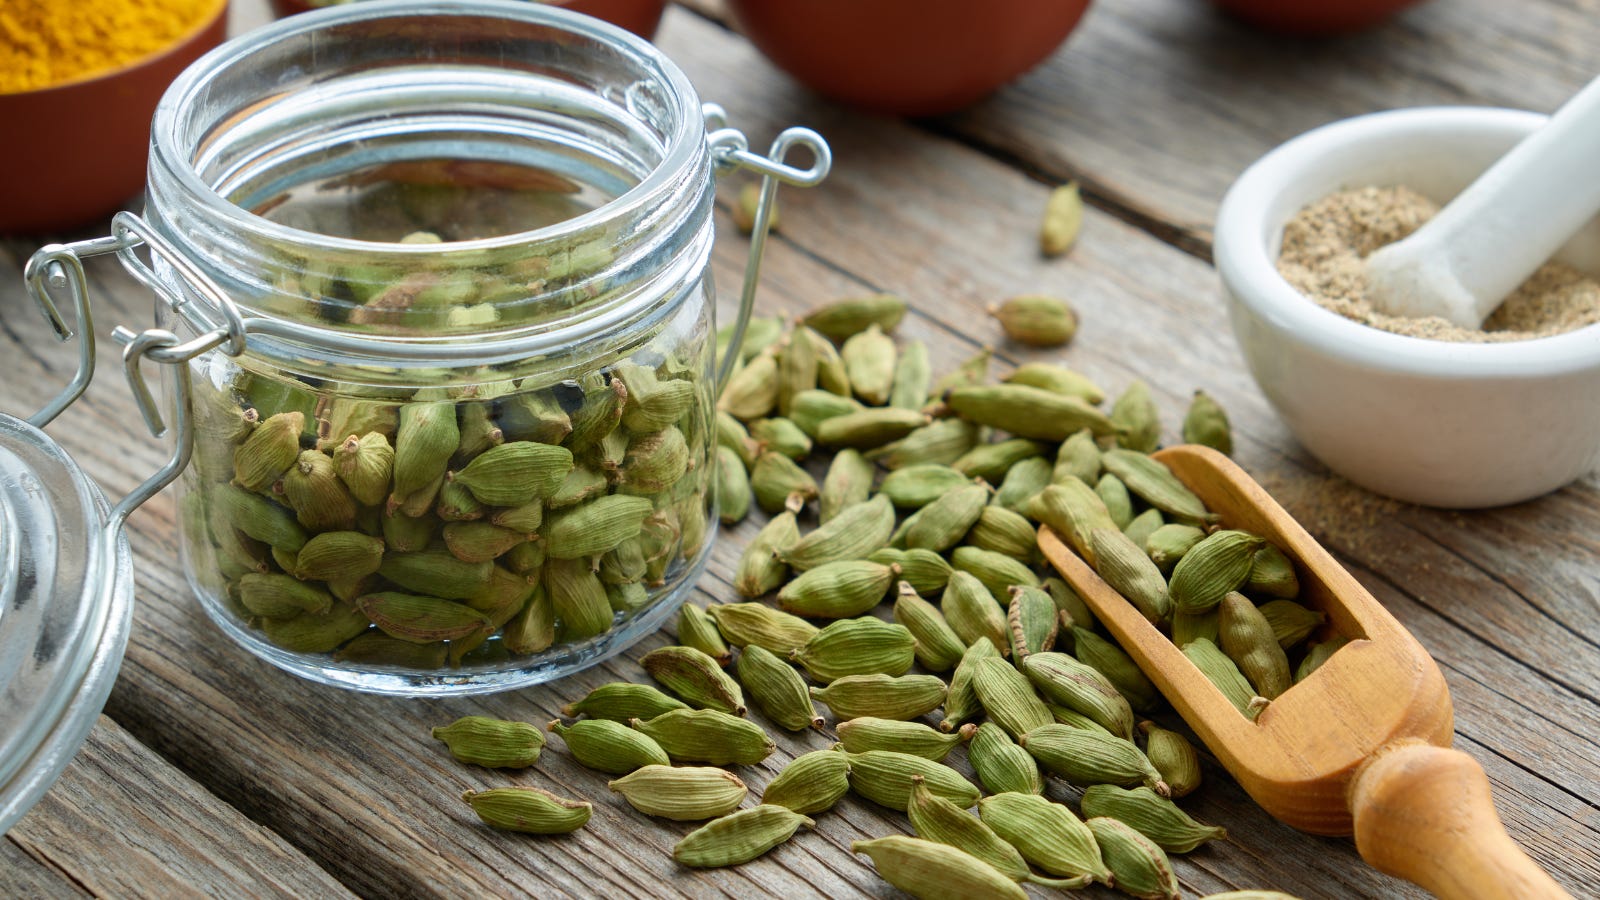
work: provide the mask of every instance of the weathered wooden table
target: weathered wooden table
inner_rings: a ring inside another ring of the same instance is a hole
[[[715,5],[669,11],[658,42],[758,142],[791,122],[815,126],[834,143],[836,170],[824,188],[784,196],[784,231],[770,249],[760,307],[793,311],[853,291],[894,290],[914,301],[904,332],[927,341],[944,367],[999,336],[982,307],[1014,291],[1037,290],[1071,297],[1084,317],[1079,339],[1063,353],[1029,353],[1001,343],[1003,362],[1059,357],[1111,387],[1145,378],[1175,424],[1192,389],[1202,386],[1224,402],[1236,426],[1237,457],[1419,637],[1443,668],[1456,704],[1457,745],[1483,762],[1510,833],[1576,895],[1595,895],[1600,873],[1600,482],[1594,475],[1534,503],[1483,513],[1442,512],[1387,503],[1332,477],[1292,442],[1242,368],[1207,259],[1211,216],[1224,189],[1246,164],[1287,137],[1336,118],[1400,105],[1477,103],[1550,110],[1600,68],[1600,10],[1591,0],[1436,0],[1363,37],[1305,43],[1258,35],[1216,15],[1200,0],[1100,0],[1062,51],[1019,83],[964,114],[914,124],[843,111],[799,89],[721,21]],[[555,745],[533,770],[507,776],[452,763],[427,729],[470,712],[543,722],[598,682],[644,678],[636,657],[671,638],[656,635],[616,662],[552,686],[489,697],[428,702],[381,699],[305,683],[245,654],[205,620],[178,571],[173,503],[160,496],[131,520],[139,584],[132,641],[116,688],[85,750],[44,800],[0,841],[0,896],[364,895],[377,897],[515,895],[888,896],[894,892],[847,848],[852,840],[908,830],[906,820],[852,799],[761,861],[729,871],[685,871],[669,855],[684,827],[643,818]],[[1308,897],[1411,896],[1421,892],[1365,867],[1348,841],[1311,838],[1273,822],[1208,760],[1207,785],[1187,804],[1198,818],[1227,826],[1232,836],[1176,862],[1186,895],[1267,885]],[[145,436],[106,340],[99,383],[51,431],[114,493],[156,468],[165,451]],[[0,243],[0,409],[30,411],[70,375],[72,351],[54,343],[24,297],[18,272],[39,238]],[[570,837],[543,839],[490,832],[456,798],[462,789],[509,782],[542,785],[595,801],[591,826]],[[1058,262],[1039,259],[1032,235],[1048,188],[1077,177],[1092,205],[1077,250]],[[92,266],[100,328],[148,321],[151,300],[111,264]],[[696,601],[731,599],[730,572],[752,522],[719,539]],[[828,745],[825,734],[780,737],[780,753],[742,774],[758,789],[793,755]],[[745,247],[727,236],[714,262],[729,311]],[[237,0],[236,26],[262,20],[262,3]]]

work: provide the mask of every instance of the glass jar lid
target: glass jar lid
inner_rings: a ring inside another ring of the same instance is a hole
[[[0,617],[0,834],[21,817],[50,787],[87,737],[115,680],[129,633],[133,579],[129,545],[121,528],[108,528],[109,507],[99,489],[52,439],[26,422],[0,413]]]

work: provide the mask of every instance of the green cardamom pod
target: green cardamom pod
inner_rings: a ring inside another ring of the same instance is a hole
[[[750,359],[730,376],[719,397],[718,408],[743,421],[751,421],[768,415],[776,408],[778,391],[778,368],[776,356],[770,346]]]
[[[872,464],[866,461],[857,450],[845,449],[838,452],[830,464],[819,493],[819,521],[825,525],[833,520],[846,510],[867,503],[869,499],[875,472]],[[891,510],[889,525],[893,529],[893,515]]]
[[[1070,621],[1064,623],[1064,628],[1069,629],[1073,624],[1092,630],[1096,623],[1096,618],[1081,597],[1064,581],[1056,576],[1044,579],[1042,586],[1051,596],[1056,603],[1058,611],[1064,614]],[[1064,632],[1058,636],[1058,641],[1065,642],[1070,647],[1071,634]]]
[[[740,603],[736,604],[715,604],[708,607],[707,612],[716,624],[720,633],[731,644],[738,647],[758,646],[786,660],[818,633],[819,629],[802,619],[758,603]]]
[[[446,473],[441,473],[432,480],[403,498],[392,494],[385,506],[385,511],[391,514],[397,512],[403,516],[415,518],[425,516],[433,511],[438,495],[446,481]]]
[[[571,415],[552,391],[539,389],[532,378],[523,380],[518,394],[501,400],[498,418],[502,432],[502,440],[533,442],[550,445],[560,444],[569,437],[573,429]]]
[[[897,567],[880,565],[864,559],[848,559],[823,564],[802,573],[782,588],[777,595],[778,605],[786,612],[809,617],[838,619],[862,615],[877,606],[883,599],[899,574]]]
[[[357,636],[334,653],[333,657],[336,661],[350,663],[362,666],[392,666],[413,670],[430,670],[443,668],[448,660],[449,646],[442,642],[421,645],[397,639],[377,631],[368,631]]]
[[[873,407],[829,417],[818,423],[816,427],[817,441],[825,446],[866,450],[882,447],[906,437],[919,428],[929,424],[929,417],[919,409],[908,409],[896,407]]]
[[[810,828],[815,824],[810,818],[778,805],[760,805],[725,815],[689,833],[674,846],[673,856],[680,864],[693,867],[717,867],[743,864],[752,861],[787,840],[802,826]]]
[[[1260,709],[1254,704],[1255,694],[1254,689],[1232,660],[1214,643],[1208,639],[1198,638],[1182,646],[1181,651],[1239,712],[1254,721]]]
[[[1112,873],[1113,885],[1120,891],[1141,900],[1177,900],[1180,896],[1177,879],[1166,853],[1151,840],[1121,821],[1107,817],[1091,817],[1084,822],[1093,834],[1100,849],[1102,859]]]
[[[1101,499],[1113,521],[1119,529],[1125,529],[1132,521],[1134,515],[1132,499],[1124,484],[1114,475],[1106,473],[1095,483],[1094,490]]]
[[[1001,508],[1025,517],[1027,503],[1050,483],[1053,471],[1051,463],[1042,457],[1021,460],[1010,468],[990,502],[991,506]],[[998,549],[993,546],[985,549]]]
[[[667,753],[650,737],[632,729],[622,723],[607,719],[586,719],[567,725],[557,720],[551,721],[547,726],[550,731],[562,737],[574,759],[587,768],[611,774],[627,774],[643,767],[670,765],[670,760]]]
[[[1190,613],[1174,612],[1171,621],[1171,637],[1174,645],[1181,647],[1198,639],[1203,638],[1217,644],[1220,639],[1220,613],[1216,607],[1203,613]]]
[[[1075,728],[1102,732],[1107,734],[1111,733],[1108,729],[1086,716],[1062,705],[1047,702],[1047,705],[1056,724],[1066,725]]]
[[[587,464],[579,463],[567,474],[559,488],[547,499],[546,504],[550,510],[566,509],[605,495],[610,488],[610,482],[602,472]],[[537,530],[538,522],[531,528],[520,528],[521,522],[496,521],[497,523],[522,530]],[[531,503],[515,509],[530,510],[539,504]],[[504,511],[512,514],[513,509]]]
[[[554,559],[574,559],[600,555],[639,535],[645,519],[652,511],[653,506],[649,498],[610,494],[553,515],[546,531],[547,556]]]
[[[991,504],[983,508],[979,516],[965,536],[966,543],[977,548],[1003,554],[1026,564],[1037,556],[1036,544],[1036,530],[1026,517],[1005,507]]]
[[[792,652],[791,658],[800,663],[814,680],[827,683],[847,676],[880,674],[894,676],[905,674],[914,661],[914,639],[909,631],[902,626],[870,617],[837,620],[816,633],[803,646]]]
[[[916,523],[908,529],[905,537],[907,548],[918,548],[941,552],[958,544],[976,522],[986,506],[990,494],[986,485],[970,484],[947,493],[923,509]]]
[[[534,725],[479,716],[467,716],[458,719],[449,725],[432,728],[431,736],[444,742],[454,758],[464,763],[501,768],[525,768],[536,763],[545,742],[542,732]]]
[[[1019,665],[1030,655],[1052,650],[1055,645],[1059,628],[1058,612],[1054,600],[1043,589],[1035,587],[1013,586],[1007,618],[1013,658]]]
[[[1007,299],[998,305],[989,307],[988,312],[997,319],[1008,337],[1023,344],[1038,347],[1058,347],[1070,342],[1077,332],[1078,318],[1071,306],[1058,298],[1040,295],[1022,295]]]
[[[460,560],[447,550],[442,548],[408,553],[385,553],[377,570],[382,577],[408,591],[449,600],[463,600],[476,596],[488,587],[492,576],[493,566],[490,562],[471,563]]]
[[[912,340],[902,349],[896,366],[888,403],[890,407],[918,410],[927,402],[932,379],[930,358],[926,344],[920,340]]]
[[[1256,552],[1244,589],[1250,594],[1291,600],[1298,596],[1299,584],[1293,563],[1279,548],[1269,543],[1264,545]]]
[[[767,786],[762,796],[763,804],[783,806],[801,814],[813,814],[830,810],[849,790],[848,772],[850,767],[847,755],[833,750],[820,750],[804,754],[791,761]]]
[[[1007,383],[1030,386],[1069,396],[1074,396],[1092,405],[1097,405],[1105,399],[1104,391],[1088,377],[1059,365],[1039,362],[1029,362],[1019,366],[1002,380]]]
[[[357,501],[368,506],[377,506],[389,495],[395,453],[384,433],[373,431],[359,436],[351,434],[334,450],[333,457],[336,472]]]
[[[490,506],[511,507],[521,506],[534,500],[551,496],[560,488],[573,466],[572,453],[564,447],[527,441],[512,441],[490,449],[475,458],[451,477],[463,484],[482,502]]]
[[[291,510],[259,494],[249,492],[233,485],[217,485],[213,496],[220,507],[225,520],[247,536],[275,548],[292,553],[298,552],[306,543],[307,535]]]
[[[918,718],[940,706],[947,694],[946,684],[932,675],[913,675],[893,676],[881,674],[843,676],[820,688],[810,687],[810,696],[828,705],[837,719],[846,720],[866,717],[902,721]]]
[[[588,451],[615,432],[626,407],[629,389],[620,378],[611,377],[608,382],[602,373],[593,373],[579,380],[584,389],[584,397],[581,407],[569,416],[571,428],[565,445],[576,454]]]
[[[776,410],[780,415],[788,415],[794,395],[817,388],[819,366],[816,345],[795,330],[777,343],[777,387]],[[752,436],[760,440],[756,433],[752,422]]]
[[[644,669],[665,688],[696,708],[713,709],[739,716],[745,715],[746,707],[742,691],[738,683],[724,671],[716,660],[700,650],[685,645],[660,648],[645,655],[640,661]]]
[[[470,490],[457,482],[447,480],[440,488],[436,501],[435,512],[442,521],[454,522],[477,521],[483,519],[487,508],[473,496]],[[531,527],[513,529],[528,532],[538,531],[539,522],[535,521]],[[536,503],[529,505],[542,512],[542,506]],[[497,525],[504,524],[496,521]]]
[[[434,516],[413,517],[402,514],[397,510],[383,512],[380,522],[383,539],[388,550],[400,554],[423,551],[431,544],[440,524],[439,520]]]
[[[802,319],[803,324],[836,342],[842,342],[874,325],[884,332],[892,332],[905,315],[908,303],[902,298],[887,293],[839,300],[816,309]]]
[[[1115,643],[1087,630],[1073,626],[1075,654],[1080,661],[1098,672],[1126,698],[1133,709],[1143,712],[1151,711],[1159,706],[1162,698],[1160,692],[1127,653]]]
[[[758,708],[779,727],[789,731],[800,731],[808,727],[821,728],[825,721],[817,713],[806,684],[797,671],[773,653],[757,645],[750,645],[740,654],[736,669],[739,679]]]
[[[233,453],[234,481],[246,491],[258,492],[266,490],[296,462],[301,452],[299,440],[305,424],[304,413],[292,411],[278,413],[260,422],[249,434]]]
[[[984,798],[978,803],[981,820],[1006,841],[1016,847],[1026,860],[1046,872],[1068,878],[1086,875],[1103,885],[1110,882],[1111,872],[1100,859],[1099,849],[1092,833],[1066,806],[1033,793],[1007,792]]]
[[[969,740],[977,729],[977,725],[967,724],[952,733],[942,733],[918,722],[868,716],[861,716],[840,722],[836,729],[841,744],[847,752],[858,753],[874,750],[893,750],[918,756],[935,761],[942,761],[957,746]],[[835,682],[830,688],[837,687],[840,682]]]
[[[1137,545],[1149,550],[1148,541],[1153,534],[1166,524],[1161,512],[1151,507],[1135,516],[1128,524],[1123,527],[1124,534]],[[1164,573],[1168,570],[1163,569]]]
[[[303,613],[324,615],[332,610],[333,596],[325,590],[302,582],[288,575],[247,573],[238,580],[240,602],[251,614],[266,617],[290,617]]]
[[[1017,740],[1036,729],[1053,724],[1053,718],[1028,679],[1003,659],[991,658],[977,661],[973,676],[973,687],[983,708],[990,718]]]
[[[1064,653],[1049,652],[1031,655],[1022,662],[1021,668],[1033,685],[1046,699],[1086,717],[1110,733],[1130,740],[1133,735],[1133,714],[1128,702],[1113,684],[1096,669]]]
[[[1160,444],[1160,432],[1159,411],[1146,384],[1140,380],[1135,380],[1114,403],[1111,414],[1112,423],[1116,427],[1118,444],[1127,449],[1143,453],[1153,453]]]
[[[994,898],[998,900],[1025,900],[1026,894],[1015,881],[989,864],[960,849],[946,844],[898,835],[864,841],[853,841],[851,851],[871,858],[880,876],[896,887],[921,900],[961,900],[972,897]]]
[[[944,705],[944,717],[939,726],[940,730],[948,732],[953,730],[963,722],[981,711],[981,706],[972,683],[978,660],[990,657],[999,657],[999,652],[994,643],[987,638],[980,637],[969,646],[952,675]]]
[[[1092,432],[1087,429],[1082,429],[1071,436],[1060,445],[1052,472],[1052,483],[1063,483],[1069,478],[1075,478],[1087,485],[1096,484],[1102,473],[1101,452]]]
[[[981,441],[983,430],[976,423],[957,418],[936,420],[912,432],[905,437],[867,452],[866,458],[894,470],[914,465],[933,464],[949,465]]]
[[[474,521],[447,522],[442,529],[442,537],[447,549],[458,559],[468,563],[481,563],[495,560],[517,545],[533,539],[536,535],[514,531],[488,522]]]
[[[1109,817],[1123,822],[1148,838],[1168,853],[1188,853],[1206,841],[1226,839],[1227,833],[1223,827],[1204,825],[1194,820],[1170,800],[1145,787],[1126,789],[1108,784],[1098,784],[1086,789],[1081,799],[1081,807],[1086,817]]]
[[[919,509],[933,502],[946,493],[973,484],[972,480],[949,466],[940,464],[924,464],[909,466],[890,472],[879,486],[880,494],[887,496],[896,507],[903,509]]]
[[[1296,671],[1296,682],[1303,681],[1322,665],[1339,649],[1349,642],[1347,638],[1336,636],[1327,640],[1311,644],[1305,656]]]
[[[746,470],[753,465],[760,449],[750,435],[745,425],[725,411],[719,410],[716,414],[716,432],[718,447],[727,447],[742,464],[742,470]]]
[[[604,585],[585,560],[560,560],[552,559],[542,568],[541,579],[556,616],[562,627],[560,636],[563,641],[579,641],[604,633],[610,629],[614,616]]]
[[[677,622],[677,634],[681,644],[699,651],[716,661],[718,665],[725,667],[732,661],[732,653],[713,621],[703,608],[691,602],[686,602],[680,606]]]
[[[739,455],[725,445],[719,445],[717,452],[715,491],[720,521],[726,524],[735,524],[746,518],[752,504],[753,496],[745,463],[741,461]]]
[[[780,559],[793,569],[803,573],[831,563],[862,559],[886,545],[895,526],[895,511],[888,498],[880,496],[870,501],[845,508],[834,517],[786,548],[776,551]],[[780,592],[780,604],[784,595]]]
[[[632,720],[630,726],[655,739],[675,763],[700,762],[718,766],[731,764],[755,765],[775,751],[776,745],[759,726],[749,720],[711,709],[669,711],[648,721]]]
[[[460,441],[455,404],[443,401],[424,401],[405,404],[399,408],[399,422],[395,440],[393,467],[393,497],[401,503],[445,473],[450,458],[458,449]]]
[[[529,654],[541,652],[553,644],[555,636],[555,612],[548,593],[542,583],[534,585],[534,590],[523,609],[504,626],[499,641],[509,652],[517,654]]]
[[[941,611],[950,627],[962,641],[970,645],[984,639],[989,640],[995,648],[1010,651],[1009,628],[1005,614],[984,585],[975,575],[965,571],[954,571],[950,577],[940,604]]]
[[[867,408],[850,396],[823,390],[806,390],[793,397],[787,417],[814,439],[818,438],[821,424],[831,418],[862,411]],[[848,392],[848,382],[843,386]],[[748,464],[753,464],[753,457]]]
[[[589,802],[564,799],[541,789],[529,787],[504,787],[481,791],[467,791],[462,796],[485,824],[498,829],[538,834],[559,834],[573,832],[587,824],[592,810]]]
[[[806,340],[811,344],[817,360],[817,387],[823,391],[840,397],[849,398],[853,392],[846,367],[838,350],[830,339],[812,328],[803,325],[795,329],[796,339]]]
[[[609,789],[620,794],[637,810],[645,814],[680,821],[698,821],[721,816],[737,808],[748,793],[745,783],[733,773],[714,767],[675,767],[663,764],[650,764],[639,768],[622,778],[608,782]]]
[[[1143,453],[1123,448],[1114,448],[1102,452],[1101,461],[1106,470],[1117,476],[1134,495],[1177,520],[1193,524],[1215,522],[1217,517],[1209,513],[1202,502],[1162,463]]]
[[[1274,700],[1291,686],[1293,681],[1285,651],[1279,644],[1271,624],[1250,599],[1237,592],[1229,592],[1219,604],[1219,632],[1221,649],[1231,658],[1253,686],[1257,695]]]
[[[747,361],[779,340],[787,326],[787,321],[783,315],[753,316],[749,321],[739,351],[740,360]],[[734,323],[730,323],[719,329],[716,338],[716,351],[719,358],[725,356],[733,338]]]
[[[775,515],[786,509],[796,513],[809,501],[817,497],[819,490],[815,479],[792,460],[778,453],[769,451],[761,454],[751,472],[750,478],[752,491],[758,506],[769,514]]]
[[[968,758],[983,786],[991,793],[1015,792],[1041,794],[1044,788],[1043,778],[1033,757],[1019,745],[999,726],[991,722],[984,722],[977,730],[968,746]]]
[[[803,460],[810,454],[813,444],[812,439],[792,421],[786,418],[775,417],[756,420],[750,424],[749,429],[751,436],[760,446],[763,451],[769,450],[780,453],[794,460]],[[783,397],[780,393],[780,406]]]
[[[964,851],[1016,882],[1029,881],[1043,885],[1065,889],[1082,888],[1091,881],[1087,876],[1074,879],[1052,879],[1035,876],[1018,850],[1001,838],[988,826],[947,800],[934,794],[918,778],[913,787],[908,814],[917,837]]]
[[[1048,526],[1075,549],[1092,566],[1099,564],[1090,540],[1094,531],[1099,529],[1118,530],[1103,502],[1090,486],[1073,476],[1068,476],[1051,484],[1032,499],[1025,510],[1027,516]]]
[[[336,602],[326,614],[304,613],[286,618],[263,618],[260,623],[261,630],[268,640],[281,648],[298,653],[329,653],[371,627],[371,621],[351,603]]]
[[[1201,390],[1196,390],[1181,427],[1185,443],[1204,445],[1230,456],[1233,448],[1230,423],[1224,410],[1212,397]]]
[[[1097,528],[1090,535],[1090,546],[1094,555],[1096,572],[1152,624],[1159,624],[1169,616],[1173,608],[1166,580],[1147,554],[1117,528]]]
[[[734,588],[745,597],[757,597],[778,589],[788,577],[789,569],[777,556],[778,552],[798,541],[800,536],[795,512],[786,510],[774,516],[747,544],[741,556],[734,578]]]
[[[637,366],[619,366],[615,374],[626,384],[627,394],[621,424],[634,433],[645,433],[659,431],[677,421],[689,410],[697,396],[695,384],[691,381],[674,379],[658,380],[653,370]]]
[[[915,658],[923,667],[935,672],[943,672],[952,669],[965,653],[966,645],[951,628],[937,607],[920,597],[911,583],[902,580],[893,613],[895,621],[905,627],[913,636]]]
[[[1037,587],[1040,583],[1038,576],[1024,563],[1003,554],[970,546],[959,546],[951,554],[951,561],[954,568],[972,574],[982,583],[997,604],[1009,604],[1009,589],[1015,585]]]
[[[1012,466],[1024,460],[1043,456],[1046,447],[1038,442],[1021,438],[1015,438],[994,443],[981,444],[968,451],[951,464],[952,468],[971,478],[980,478],[991,483],[999,483]]]
[[[465,605],[437,598],[393,592],[379,592],[358,597],[355,606],[385,633],[396,638],[417,643],[462,639],[490,628],[490,622],[485,615]]]
[[[885,547],[875,551],[867,557],[868,561],[888,566],[899,566],[901,570],[900,578],[919,594],[932,594],[944,590],[954,570],[944,558],[937,553],[926,549],[898,549]]]
[[[624,682],[612,682],[595,688],[579,701],[563,706],[561,710],[563,715],[571,717],[583,714],[595,719],[604,719],[625,724],[634,718],[647,720],[676,709],[689,709],[687,705],[649,685]]]
[[[1070,181],[1053,189],[1047,201],[1045,213],[1041,223],[1039,239],[1041,253],[1048,258],[1063,255],[1074,246],[1080,233],[1084,212],[1084,205],[1077,182]]]
[[[970,808],[979,801],[980,791],[953,769],[934,761],[915,755],[893,751],[873,750],[860,753],[845,753],[850,763],[848,777],[852,791],[867,800],[903,812],[908,808],[915,779],[919,776],[929,791],[950,801],[962,809]]]
[[[1021,736],[1017,740],[1044,768],[1071,783],[1081,785],[1098,784],[1145,785],[1164,797],[1171,792],[1156,769],[1131,741],[1104,733],[1050,722]]]
[[[998,384],[956,388],[947,394],[945,401],[959,416],[976,423],[1000,429],[1018,437],[1050,441],[1063,441],[1075,432],[1088,427],[1095,435],[1110,435],[1115,428],[1106,414],[1077,398],[1021,384]]]
[[[1269,625],[1280,647],[1287,650],[1299,644],[1326,621],[1326,614],[1318,610],[1309,609],[1292,600],[1279,599],[1262,604],[1258,609]]]
[[[302,526],[313,531],[348,530],[354,527],[357,504],[337,474],[332,458],[317,450],[304,450],[283,475],[277,486]]]
[[[1150,558],[1162,573],[1170,573],[1185,554],[1206,537],[1205,530],[1190,525],[1175,523],[1160,526],[1147,537],[1143,545]]]
[[[1171,797],[1175,799],[1193,792],[1199,786],[1202,774],[1198,755],[1190,742],[1179,733],[1161,727],[1152,722],[1146,721],[1139,724],[1140,731],[1146,736],[1145,755],[1161,774],[1162,778],[1168,785]]]
[[[1263,539],[1247,532],[1234,530],[1220,530],[1206,537],[1186,552],[1173,569],[1169,590],[1175,609],[1188,613],[1204,612],[1220,603],[1223,597],[1243,585],[1248,576],[1257,550],[1264,545]]]

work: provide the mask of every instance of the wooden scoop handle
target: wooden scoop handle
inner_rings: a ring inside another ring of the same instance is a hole
[[[1571,896],[1519,848],[1507,834],[1495,810],[1488,780],[1480,764],[1463,752],[1408,739],[1386,746],[1362,767],[1351,784],[1349,796],[1357,848],[1365,860],[1378,869],[1420,885],[1444,900],[1544,900]]]

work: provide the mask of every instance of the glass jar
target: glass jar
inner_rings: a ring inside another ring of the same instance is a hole
[[[142,379],[140,359],[167,364],[177,425],[182,566],[209,617],[234,640],[271,663],[314,680],[389,694],[451,694],[505,689],[553,679],[622,651],[670,616],[703,570],[717,525],[714,496],[715,296],[709,270],[714,172],[744,166],[765,176],[733,347],[747,319],[776,183],[817,184],[830,166],[826,143],[807,129],[788,129],[763,158],[699,100],[684,74],[646,41],[594,19],[520,0],[382,0],[297,16],[243,36],[202,58],[170,87],[154,120],[146,215],[118,215],[110,237],[40,252],[75,298],[83,292],[79,257],[110,252],[158,296],[156,330],[118,332],[146,421],[159,433],[163,418]],[[782,162],[795,144],[811,149],[809,170]]]

